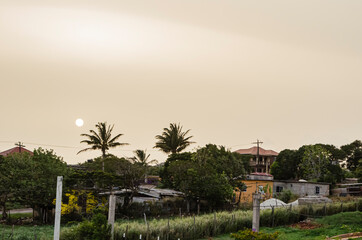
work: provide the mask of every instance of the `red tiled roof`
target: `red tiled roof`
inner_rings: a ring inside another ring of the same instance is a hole
[[[22,147],[21,147],[19,152],[19,147],[15,147],[13,148],[12,148],[8,150],[1,152],[0,151],[0,155],[5,156],[9,155],[10,154],[17,153],[22,152],[20,153],[26,152],[31,154],[32,156],[33,154],[34,153]]]
[[[257,147],[252,147],[248,149],[241,149],[234,151],[240,154],[246,155],[247,154],[253,155],[257,155]],[[260,147],[259,148],[259,155],[262,156],[277,156],[278,154],[279,153],[272,150],[266,150]]]

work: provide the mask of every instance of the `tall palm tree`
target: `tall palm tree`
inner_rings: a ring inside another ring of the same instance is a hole
[[[179,124],[174,123],[170,123],[170,128],[164,128],[164,133],[163,131],[162,135],[158,135],[154,138],[158,139],[158,141],[154,147],[154,148],[158,148],[162,151],[168,154],[170,153],[174,154],[182,151],[191,144],[194,143],[189,140],[194,136],[185,136],[189,133],[190,129],[184,132],[182,132],[182,126]]]
[[[106,154],[109,149],[112,148],[119,146],[128,145],[128,143],[123,143],[117,142],[118,138],[122,136],[124,134],[119,134],[114,137],[112,137],[112,133],[114,125],[108,125],[108,127],[106,122],[100,122],[95,125],[97,132],[93,130],[90,130],[90,134],[81,134],[82,137],[86,137],[87,139],[81,141],[80,143],[85,143],[92,146],[81,150],[76,154],[78,154],[85,151],[92,150],[101,150],[103,159],[106,157]],[[104,172],[104,160],[102,163],[102,169]]]

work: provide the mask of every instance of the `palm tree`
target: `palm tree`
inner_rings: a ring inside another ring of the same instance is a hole
[[[154,138],[158,139],[154,148],[158,148],[162,151],[168,154],[168,153],[172,153],[172,154],[181,152],[182,151],[187,147],[194,142],[188,141],[194,136],[190,136],[186,137],[190,130],[188,130],[184,132],[182,132],[182,126],[179,124],[174,123],[170,123],[170,128],[164,128],[164,133],[163,131],[162,135],[158,135]]]
[[[139,150],[139,149],[134,151],[135,156],[130,159],[135,163],[139,163],[139,164],[144,167],[148,167],[151,164],[158,163],[157,160],[151,160],[149,161],[150,154],[148,154],[147,155],[146,150]]]
[[[139,150],[139,149],[134,151],[135,156],[129,159],[131,160],[135,163],[137,163],[141,165],[145,172],[145,183],[147,183],[148,173],[148,168],[150,164],[158,163],[157,160],[148,160],[150,156],[150,154],[148,154],[147,155],[146,150]]]
[[[80,143],[85,143],[92,146],[81,150],[76,154],[78,154],[85,151],[92,150],[101,150],[102,154],[102,158],[105,159],[107,151],[111,148],[113,148],[119,146],[128,145],[128,143],[123,143],[117,142],[118,138],[122,136],[124,134],[119,134],[114,137],[112,137],[112,133],[114,125],[108,125],[108,127],[106,122],[100,122],[95,125],[97,132],[93,130],[90,130],[90,134],[81,134],[81,136],[88,138],[86,139],[81,141]],[[104,172],[104,160],[102,163],[102,169]]]

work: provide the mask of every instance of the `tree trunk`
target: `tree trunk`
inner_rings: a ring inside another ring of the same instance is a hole
[[[6,211],[6,203],[4,202],[1,203],[2,209],[2,219],[5,220],[6,220],[8,215]]]

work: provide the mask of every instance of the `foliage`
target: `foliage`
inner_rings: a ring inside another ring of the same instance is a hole
[[[149,173],[150,164],[157,164],[157,160],[153,159],[154,160],[149,160],[150,154],[147,154],[146,150],[139,150],[139,149],[134,151],[135,156],[129,159],[133,162],[133,163],[141,167],[144,173],[144,177],[146,177]]]
[[[1,186],[7,186],[6,192],[2,191],[2,196],[5,194],[15,200],[22,204],[30,206],[40,213],[39,220],[40,218],[43,222],[52,221],[51,216],[48,211],[53,208],[53,200],[55,197],[57,176],[63,176],[67,178],[69,172],[66,163],[51,150],[45,150],[38,148],[32,155],[25,153],[7,155],[1,163],[0,174],[0,178]],[[6,183],[7,185],[1,185]]]
[[[269,228],[262,228],[262,231],[271,233],[275,232],[279,232],[279,240],[291,240],[308,239],[323,240],[329,237],[347,233],[356,232],[362,232],[362,212],[347,212],[345,213],[340,213],[333,215],[315,219],[315,224],[322,224],[322,227],[313,229],[303,229],[295,228],[288,226]]]
[[[292,192],[289,190],[284,190],[280,193],[276,194],[276,198],[286,203],[288,203],[292,197]]]
[[[359,140],[355,140],[355,141],[349,144],[341,146],[341,149],[345,152],[346,156],[347,164],[347,168],[352,171],[354,171],[358,168],[359,164],[359,162],[362,158],[362,142]]]
[[[251,228],[252,224],[252,211],[243,211],[242,210],[229,212],[217,212],[203,215],[178,218],[162,219],[154,219],[148,221],[149,227],[148,229],[143,221],[123,221],[115,223],[115,231],[116,239],[122,239],[127,228],[127,239],[139,239],[140,233],[143,237],[149,235],[149,239],[158,239],[156,238],[174,240],[179,239],[197,239],[214,236],[225,233],[235,232],[243,228]],[[316,205],[311,208],[307,206],[294,207],[293,209],[276,208],[274,212],[274,218],[271,210],[261,210],[260,226],[272,226],[273,220],[274,219],[274,226],[286,225],[298,222],[305,219],[305,215],[320,217],[318,216],[332,215],[341,212],[343,209],[343,214],[349,215],[349,211],[356,211],[357,207],[362,211],[362,198],[358,202],[345,202],[342,209],[340,203],[326,204]],[[63,231],[70,232],[76,232],[74,227]],[[353,214],[358,216],[362,213],[358,212]]]
[[[321,178],[325,173],[327,167],[329,163],[329,159],[330,153],[323,148],[317,145],[310,145],[305,147],[305,149],[301,163],[299,165],[300,173],[302,178],[304,179],[311,180],[315,180],[315,181]]]
[[[272,165],[270,170],[272,175],[274,176],[274,179],[283,180],[295,179],[297,176],[296,177],[297,172],[297,168],[300,162],[299,162],[297,156],[296,158],[297,152],[298,151],[286,149],[279,153],[276,159]]]
[[[240,182],[249,167],[249,162],[250,156],[243,156],[239,154],[231,152],[224,147],[208,144],[204,147],[199,149],[193,153],[171,154],[164,165],[164,169],[161,175],[163,187],[173,188],[183,192],[189,200],[207,200],[212,208],[217,208],[231,200],[234,189],[240,189],[244,185]]]
[[[53,236],[54,230],[52,225],[32,226],[28,225],[16,226],[16,224],[12,230],[12,226],[4,225],[2,226],[1,227],[1,239],[25,240],[35,240],[33,239],[46,240],[53,239]],[[13,236],[11,239],[11,235],[13,231]]]
[[[362,159],[360,159],[359,162],[359,164],[355,172],[356,173],[356,177],[357,177],[359,182],[362,182]]]
[[[332,145],[320,144],[313,145],[305,145],[296,150],[292,150],[286,149],[280,152],[271,167],[271,173],[275,179],[282,180],[297,179],[301,178],[312,181],[316,181],[329,182],[333,184],[340,182],[344,179],[345,175],[339,164],[344,158],[345,154],[341,149],[339,149]]]
[[[87,139],[81,141],[81,143],[85,143],[91,146],[78,152],[78,154],[85,151],[92,150],[101,150],[102,154],[102,157],[106,158],[106,154],[109,149],[109,148],[113,148],[119,146],[128,145],[128,143],[121,143],[117,141],[123,134],[117,134],[116,136],[112,137],[112,133],[114,125],[108,125],[108,127],[106,122],[100,122],[95,125],[97,132],[93,130],[89,130],[90,134],[80,134]]]
[[[60,239],[65,240],[109,240],[111,237],[111,226],[108,224],[106,216],[100,213],[94,215],[91,221],[86,220],[80,223],[74,227],[72,228],[66,229],[62,231]]]
[[[157,160],[149,160],[150,154],[147,154],[146,150],[139,150],[139,149],[134,151],[135,156],[130,159],[135,163],[139,164],[144,167],[148,167],[151,164],[157,164]]]
[[[255,232],[250,229],[243,229],[245,230],[240,230],[236,233],[232,233],[230,238],[234,238],[236,240],[248,240],[252,239],[259,240],[273,240],[278,239],[279,232],[271,233]]]
[[[173,154],[178,153],[182,151],[187,147],[194,142],[190,141],[190,139],[194,136],[187,136],[190,130],[188,130],[184,132],[182,130],[182,126],[179,124],[174,123],[170,123],[170,128],[165,128],[163,129],[164,131],[161,135],[157,135],[155,138],[158,140],[154,148],[157,148],[166,153],[171,153]]]
[[[218,174],[224,173],[230,178],[240,177],[245,176],[249,170],[249,163],[251,156],[249,155],[242,155],[231,151],[227,149],[223,146],[218,146],[214,144],[207,144],[206,146],[198,149],[192,156],[194,161],[198,163],[201,166],[210,165]]]

